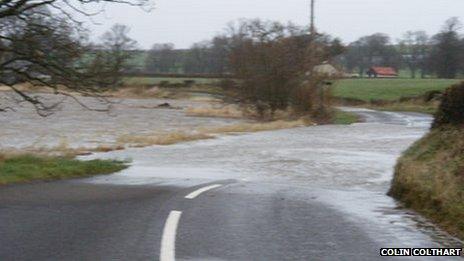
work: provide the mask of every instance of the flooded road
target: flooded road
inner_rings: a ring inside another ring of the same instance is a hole
[[[243,185],[234,188],[242,193],[274,193],[284,191],[285,196],[303,200],[309,199],[320,202],[346,214],[346,218],[362,226],[371,237],[383,245],[392,247],[445,245],[454,246],[460,242],[433,227],[419,216],[410,211],[403,209],[391,198],[386,195],[392,178],[394,165],[401,152],[427,132],[431,122],[431,117],[414,113],[380,112],[362,109],[343,108],[358,113],[364,117],[365,122],[346,126],[337,126],[333,125],[308,127],[231,136],[223,136],[213,140],[200,141],[169,146],[157,146],[96,155],[92,157],[133,159],[133,166],[127,170],[115,175],[90,179],[85,182],[101,184],[137,185],[146,184],[188,186],[217,180],[232,179],[240,181]]]
[[[379,249],[383,247],[461,247],[463,243],[441,231],[413,212],[405,209],[387,195],[396,161],[402,152],[428,131],[432,117],[413,113],[381,112],[363,109],[342,108],[362,115],[366,122],[349,125],[326,125],[242,134],[219,135],[214,139],[202,140],[166,146],[155,146],[92,154],[81,159],[106,158],[131,159],[131,167],[117,174],[84,179],[6,187],[0,191],[0,259],[11,260],[155,260],[165,254],[184,260],[379,260]],[[82,108],[70,107],[44,120],[28,112],[0,115],[2,126],[0,140],[2,148],[14,147],[25,148],[35,144],[50,146],[61,138],[66,139],[70,146],[94,145],[116,142],[118,135],[187,130],[199,127],[234,124],[241,120],[203,117],[188,117],[182,110],[164,109],[152,109],[162,100],[124,100],[116,109],[116,114],[112,116],[90,112],[82,114]],[[175,106],[200,106],[192,101],[170,101]],[[202,194],[189,199],[186,195],[195,194],[198,189]],[[201,192],[205,188],[214,188],[208,191]]]

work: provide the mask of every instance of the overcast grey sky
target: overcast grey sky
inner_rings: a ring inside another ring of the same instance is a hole
[[[206,40],[223,30],[228,22],[242,18],[258,18],[276,20],[283,22],[291,21],[299,25],[305,25],[309,23],[309,0],[173,0],[155,0],[156,7],[152,12],[147,13],[139,9],[121,5],[110,5],[106,8],[106,12],[95,19],[102,25],[89,25],[93,31],[93,36],[99,35],[109,28],[113,23],[121,23],[131,26],[131,37],[137,40],[141,48],[148,48],[154,43],[172,42],[179,48],[186,48],[195,42]],[[431,34],[436,33],[447,18],[457,15],[464,23],[464,0],[458,0],[317,0],[316,12],[317,26],[319,30],[341,38],[348,43],[364,35],[381,32],[391,35],[393,39],[398,39],[406,30],[425,30]]]

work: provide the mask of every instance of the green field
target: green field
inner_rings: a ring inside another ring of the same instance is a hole
[[[170,83],[171,84],[182,83],[185,81],[195,81],[196,84],[211,84],[220,81],[220,79],[210,78],[187,78],[167,77],[129,77],[124,79],[124,84],[127,85],[156,85],[164,81],[166,81]]]
[[[116,172],[126,168],[127,166],[124,162],[108,160],[100,160],[80,161],[75,159],[64,157],[51,157],[27,155],[8,157],[0,156],[0,185],[5,184],[27,182],[37,180],[56,180],[68,178],[86,177],[94,175],[104,174],[108,174]]]
[[[460,81],[461,80],[435,79],[345,79],[337,82],[333,91],[334,96],[340,98],[345,98],[356,99],[368,102],[372,100],[377,100],[392,101],[397,100],[402,97],[414,97],[419,96],[428,91],[437,90],[443,90],[452,85]]]
[[[459,82],[461,80],[437,79],[344,79],[336,82],[333,92],[334,96],[338,98],[347,98],[361,100],[367,102],[374,100],[394,101],[404,97],[416,97],[433,90],[443,90],[452,85]],[[195,81],[196,84],[212,84],[217,83],[221,79],[209,78],[188,78],[166,77],[127,77],[124,81],[125,85],[131,86],[144,85],[157,85],[164,81],[168,82],[171,84],[182,83],[185,81]]]

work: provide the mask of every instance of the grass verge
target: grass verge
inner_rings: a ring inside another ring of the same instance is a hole
[[[438,107],[437,103],[430,102],[428,103],[422,102],[424,103],[406,102],[391,102],[393,103],[389,103],[381,105],[368,104],[364,106],[363,104],[363,108],[364,107],[376,110],[385,111],[390,111],[411,112],[415,112],[434,115],[438,108]]]
[[[434,221],[446,230],[464,240],[464,130],[463,126],[445,126],[433,130],[404,153],[397,164],[395,174],[389,194],[404,203],[406,207],[411,208],[415,210]]]
[[[22,183],[37,180],[42,180],[46,181],[70,178],[85,177],[102,174],[108,174],[116,172],[126,168],[127,166],[124,162],[108,160],[100,160],[82,161],[66,157],[35,156],[31,155],[22,155],[9,157],[1,156],[0,154],[0,184]]]
[[[343,111],[339,110],[334,110],[333,124],[343,125],[347,125],[355,123],[360,122],[360,119],[358,115],[354,113],[350,112]]]

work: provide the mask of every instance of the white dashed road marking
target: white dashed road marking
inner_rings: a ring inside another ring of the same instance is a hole
[[[219,184],[214,184],[216,185],[212,185],[201,188],[191,193],[184,197],[188,199],[193,199],[200,195],[201,194],[209,190],[223,186]]]
[[[170,212],[170,213],[166,221],[163,231],[161,242],[160,257],[160,261],[175,261],[175,246],[177,229],[182,212],[180,211],[174,210]],[[209,190],[223,186],[219,184],[210,185],[199,189],[184,197],[188,199],[193,199],[197,197],[201,194]]]
[[[180,211],[171,211],[166,221],[163,232],[161,244],[160,257],[160,261],[175,261],[175,249],[176,233],[178,225],[182,212]]]

